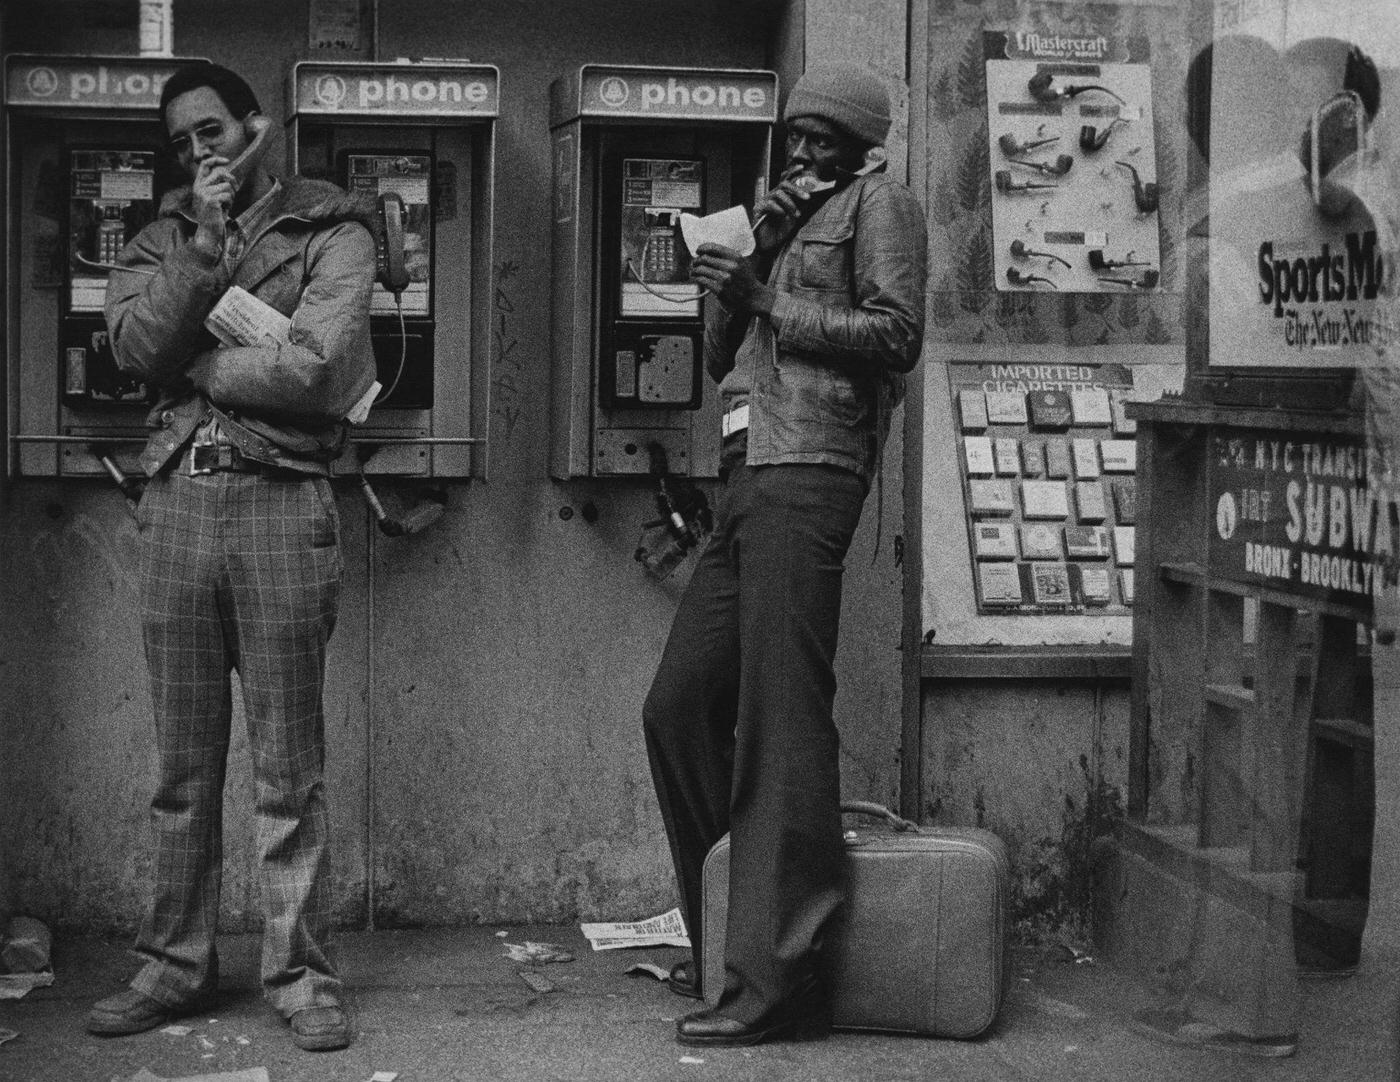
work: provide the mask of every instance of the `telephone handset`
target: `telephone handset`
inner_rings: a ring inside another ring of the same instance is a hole
[[[241,154],[226,167],[234,176],[235,191],[242,188],[270,147],[274,125],[270,118],[263,115],[254,113],[249,115],[243,122],[245,135],[251,136],[251,141]]]
[[[790,180],[797,186],[812,195],[828,192],[846,186],[861,177],[877,171],[887,165],[887,155],[883,146],[872,146],[867,149],[863,165],[854,171],[838,168],[835,179],[821,180],[814,174],[804,171],[805,167],[794,167],[785,171],[781,179]],[[768,217],[767,212],[756,217],[751,228],[755,233]],[[816,208],[809,203],[800,208],[802,212],[800,218]]]
[[[378,196],[376,202],[376,268],[378,281],[386,290],[398,297],[409,286],[410,278],[404,256],[404,229],[407,213],[403,200],[397,192],[387,192]]]

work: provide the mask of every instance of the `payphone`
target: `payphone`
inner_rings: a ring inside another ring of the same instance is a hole
[[[365,422],[353,429],[351,447],[333,466],[334,472],[446,477],[485,476],[488,417],[494,124],[499,108],[499,75],[495,66],[454,62],[306,62],[295,63],[288,82],[288,139],[292,168],[304,175],[324,178],[373,200],[379,216],[379,276],[372,295],[371,330],[381,390]]]
[[[103,309],[109,267],[126,242],[155,217],[163,192],[183,182],[163,149],[164,135],[159,122],[159,96],[166,79],[188,59],[17,55],[5,57],[6,160],[5,195],[8,258],[7,333],[9,473],[33,476],[85,476],[105,474],[100,453],[130,472],[146,435],[144,421],[150,398],[143,383],[118,371],[109,344]]]
[[[646,475],[662,460],[673,473],[705,478],[718,473],[719,438],[718,395],[707,393],[703,362],[703,316],[709,300],[689,277],[690,254],[681,233],[682,215],[704,216],[740,203],[750,206],[766,189],[772,127],[777,117],[777,78],[771,71],[587,65],[554,83],[551,92],[554,236],[552,474],[557,478]]]

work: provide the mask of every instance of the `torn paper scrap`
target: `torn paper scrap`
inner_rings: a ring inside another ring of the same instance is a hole
[[[35,973],[0,974],[0,1000],[15,999],[21,998],[34,988],[51,986],[55,979],[51,971]]]
[[[693,254],[703,243],[714,243],[733,249],[743,256],[751,254],[755,248],[755,240],[746,209],[741,205],[737,205],[701,218],[683,211],[680,216],[682,237],[688,250]]]
[[[513,961],[529,964],[562,963],[574,961],[574,955],[560,944],[527,941],[523,944],[508,943],[503,944],[507,949],[507,956]]]
[[[525,969],[517,972],[520,977],[535,993],[544,994],[556,991],[556,985],[546,977],[541,974],[531,970]]]
[[[665,913],[639,922],[600,923],[581,923],[581,932],[590,942],[594,951],[637,947],[668,946],[690,947],[690,942],[679,908],[677,907]]]
[[[625,976],[634,973],[645,973],[649,974],[659,981],[666,982],[670,977],[670,971],[664,967],[653,963],[643,963],[632,964],[624,972]]]

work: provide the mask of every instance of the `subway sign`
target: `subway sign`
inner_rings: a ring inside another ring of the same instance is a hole
[[[402,119],[429,118],[496,117],[499,110],[499,72],[495,66],[448,63],[422,63],[400,64],[300,62],[293,66],[288,91],[293,114],[370,118],[397,117]]]
[[[777,75],[767,71],[723,69],[670,68],[584,65],[578,73],[577,115],[592,118],[717,120],[775,123],[777,118]]]
[[[193,62],[195,58],[153,58],[10,55],[5,60],[5,104],[17,108],[65,110],[157,110],[163,86],[178,67]]]

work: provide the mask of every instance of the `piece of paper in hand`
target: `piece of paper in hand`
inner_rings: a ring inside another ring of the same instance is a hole
[[[370,409],[383,388],[379,381],[375,380],[365,393],[349,411],[346,418],[350,424],[355,425],[361,424],[367,419]]]
[[[733,249],[743,256],[751,254],[755,247],[755,241],[747,212],[742,205],[736,205],[725,210],[701,217],[682,212],[680,218],[682,237],[689,251],[694,254],[702,243],[715,243]]]
[[[230,286],[206,318],[205,325],[225,346],[275,346],[288,343],[291,322],[289,318],[238,286]]]

